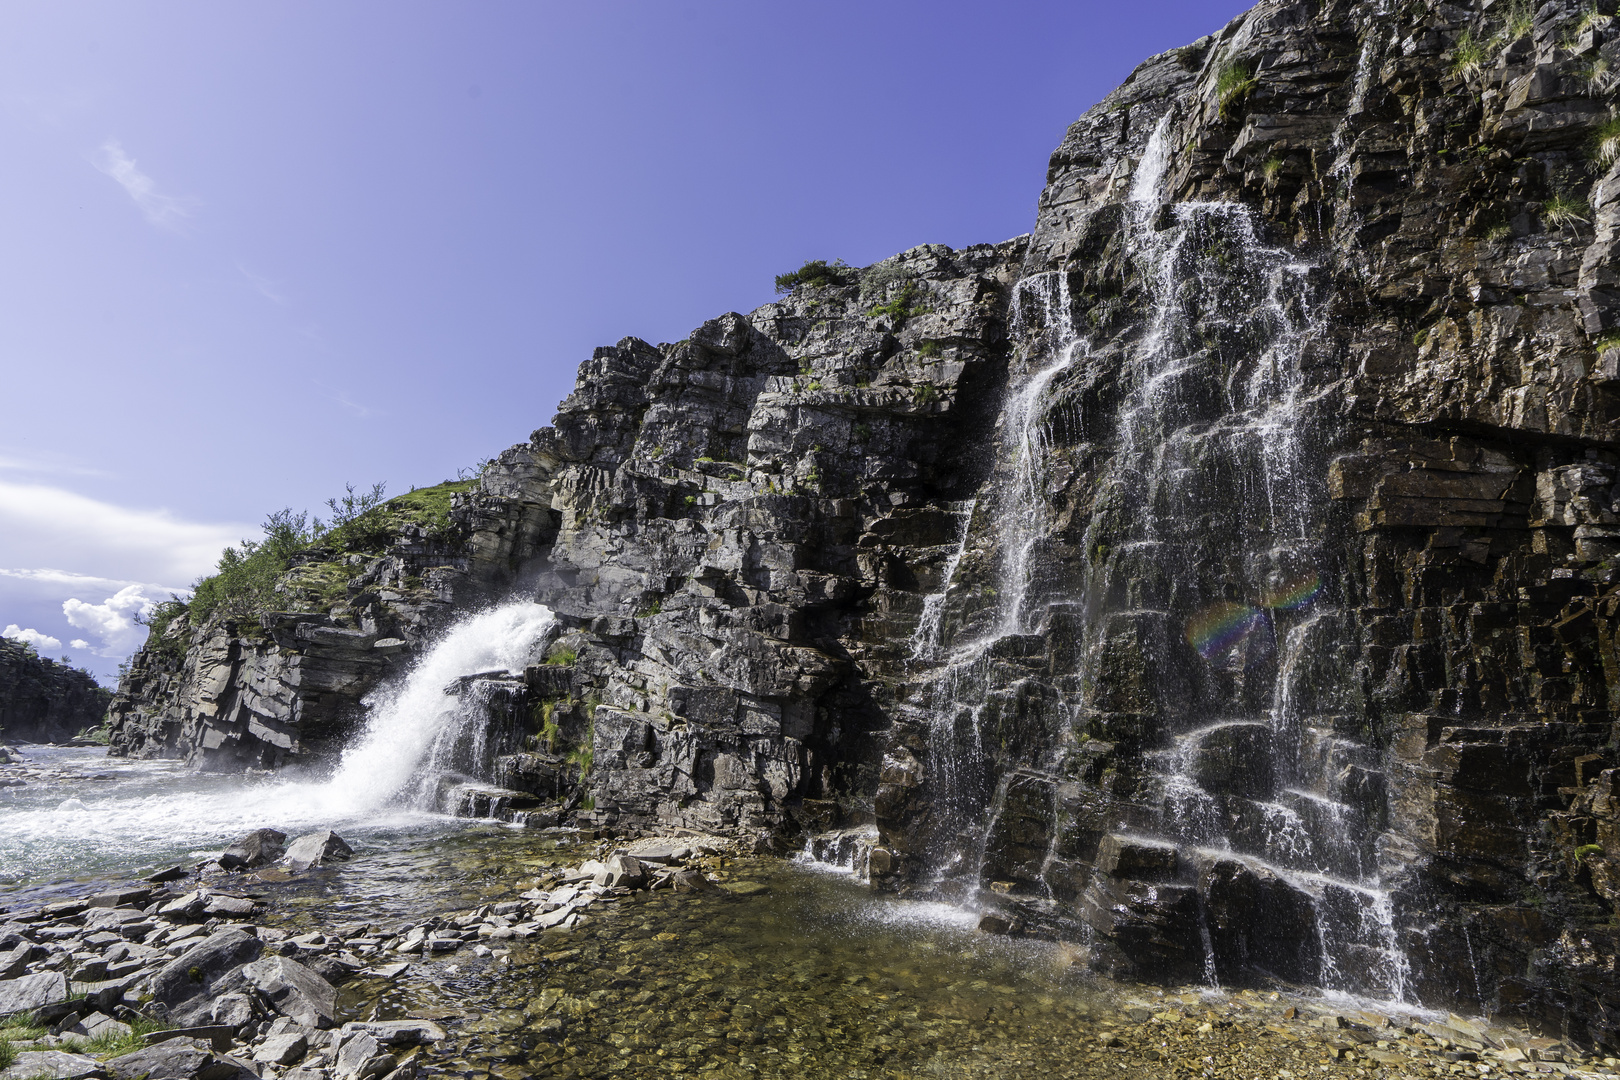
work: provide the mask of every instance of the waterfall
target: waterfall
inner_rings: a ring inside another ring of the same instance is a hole
[[[399,801],[429,802],[434,797],[437,779],[455,765],[454,757],[458,744],[472,739],[472,760],[479,761],[489,716],[475,696],[450,694],[445,689],[458,678],[488,672],[520,674],[556,621],[550,609],[534,602],[517,601],[474,614],[451,626],[419,660],[404,679],[367,697],[370,717],[360,738],[345,752],[328,786],[358,810]]]
[[[520,600],[471,614],[445,629],[408,671],[367,698],[371,717],[329,778],[300,778],[289,772],[256,778],[176,771],[173,762],[134,763],[129,768],[160,770],[149,779],[108,787],[106,794],[85,794],[71,812],[55,804],[7,816],[0,842],[0,873],[15,867],[116,867],[133,857],[143,864],[162,858],[182,859],[232,842],[251,829],[271,827],[291,833],[317,828],[339,829],[350,839],[401,828],[420,829],[438,816],[437,787],[442,776],[475,767],[489,714],[475,694],[445,692],[465,676],[495,673],[516,675],[533,662],[556,624],[549,608]]]
[[[1406,971],[1371,843],[1380,828],[1355,788],[1376,780],[1377,750],[1339,732],[1347,674],[1335,667],[1334,646],[1345,631],[1322,534],[1328,503],[1314,353],[1328,344],[1313,262],[1265,240],[1259,215],[1241,203],[1168,201],[1174,117],[1166,114],[1148,137],[1126,197],[1121,262],[1130,277],[1124,298],[1075,297],[1069,271],[1028,274],[1011,296],[1015,367],[1025,373],[1003,403],[996,464],[969,517],[940,589],[926,600],[912,651],[917,675],[912,704],[927,721],[934,881],[969,900],[990,883],[1033,918],[1055,906],[1083,907],[1059,819],[1057,785],[1119,835],[1175,847],[1198,878],[1193,936],[1205,976],[1214,982],[1222,943],[1207,922],[1213,869],[1266,884],[1282,904],[1309,911],[1319,954],[1302,959],[1324,988],[1401,999]],[[1072,409],[1081,447],[1062,447],[1065,482],[1089,493],[1078,536],[1060,537],[1054,480],[1053,416]],[[1124,303],[1136,314],[1123,331],[1107,316],[1077,326],[1075,312],[1107,303]],[[1085,779],[1088,760],[1107,763],[1112,789]],[[1040,758],[1019,750],[1021,724],[1060,736],[1029,738]],[[1381,45],[1370,34],[1360,67],[1370,70]],[[1029,822],[1045,819],[1047,832],[1036,839]]]

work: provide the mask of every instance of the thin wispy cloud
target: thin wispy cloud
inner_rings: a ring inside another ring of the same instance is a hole
[[[279,290],[275,282],[251,271],[239,261],[236,264],[238,270],[261,295],[275,304],[282,305],[286,303],[285,297]]]
[[[359,419],[366,419],[374,415],[374,410],[370,407],[352,400],[348,396],[346,392],[317,380],[314,384],[325,392],[327,397],[337,403]]]
[[[178,230],[191,215],[194,200],[169,196],[159,193],[152,178],[139,169],[135,160],[128,155],[117,140],[109,139],[100,147],[95,164],[98,169],[122,186],[150,223],[159,227]]]
[[[0,568],[0,577],[51,587],[60,587],[68,590],[116,592],[131,586],[137,586],[149,593],[158,594],[176,593],[182,595],[189,593],[189,587],[104,577],[50,568]]]
[[[104,469],[93,468],[66,461],[52,461],[30,456],[13,456],[0,449],[0,470],[48,474],[62,474],[95,477],[107,477],[113,475]]]
[[[256,536],[259,530],[251,525],[188,521],[162,510],[117,506],[53,486],[15,483],[0,478],[0,565],[15,567],[63,567],[70,573],[125,583],[190,581],[213,569],[222,549],[246,536]],[[17,579],[30,571],[12,571],[3,576]],[[91,591],[88,581],[73,587]]]

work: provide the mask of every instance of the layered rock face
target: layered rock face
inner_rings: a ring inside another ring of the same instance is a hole
[[[406,525],[388,538],[381,553],[344,555],[316,547],[304,553],[283,579],[280,593],[294,610],[261,612],[256,618],[216,616],[194,626],[185,613],[156,630],[135,657],[110,707],[113,755],[185,758],[206,769],[274,768],[333,756],[365,718],[364,697],[390,676],[404,673],[422,645],[459,612],[509,590],[517,570],[555,530],[554,516],[544,504],[521,504],[498,493],[508,476],[531,468],[526,453],[521,464],[493,460],[480,490],[457,493],[445,536]],[[326,586],[327,598],[311,603],[311,584]]]
[[[88,673],[37,655],[34,651],[15,640],[0,638],[0,740],[39,742],[61,742],[72,738],[83,730],[102,725],[112,696]]]
[[[585,752],[582,792],[548,754],[506,756],[502,783],[562,796],[576,820],[748,831],[780,846],[837,826],[866,827],[873,884],[994,906],[993,925],[1088,940],[1098,968],[1143,979],[1287,980],[1513,1017],[1581,1039],[1617,1046],[1615,784],[1620,528],[1615,385],[1620,376],[1620,165],[1605,165],[1620,23],[1577,4],[1267,2],[1212,37],[1152,60],[1073,126],[1054,155],[1031,237],[963,251],[923,247],[861,271],[840,271],[748,316],[724,315],[673,346],[625,340],[588,360],[553,425],[505,453],[458,508],[467,580],[515,587],[556,610],[565,632],[507,698],[507,728],[543,704],[545,728]],[[221,683],[285,695],[301,679],[268,658],[313,652],[276,639]],[[243,715],[192,666],[174,673],[162,701],[196,700],[190,716]],[[347,633],[380,634],[354,606],[326,617]],[[236,744],[266,760],[249,718]],[[221,627],[222,664],[244,639]]]

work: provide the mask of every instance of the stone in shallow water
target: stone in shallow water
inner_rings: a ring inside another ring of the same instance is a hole
[[[384,1044],[414,1044],[440,1041],[447,1037],[446,1031],[435,1022],[424,1019],[406,1019],[390,1021],[353,1022],[342,1025],[343,1037],[355,1032],[366,1033]]]
[[[352,848],[334,832],[328,830],[307,834],[299,837],[289,846],[284,860],[289,867],[296,871],[306,870],[332,859],[348,859],[354,854]]]

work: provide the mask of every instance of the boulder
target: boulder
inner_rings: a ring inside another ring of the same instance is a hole
[[[244,990],[255,992],[277,1012],[307,1028],[327,1028],[335,1026],[337,990],[331,983],[304,965],[283,956],[270,956],[243,966],[222,982],[220,987],[234,992]]]
[[[593,878],[595,884],[609,887],[642,888],[646,883],[647,877],[645,869],[637,858],[627,855],[612,855]]]
[[[55,1050],[19,1052],[10,1069],[0,1070],[0,1080],[84,1080],[107,1077],[108,1073],[106,1066],[94,1057]]]
[[[1292,982],[1305,984],[1318,978],[1320,970],[1320,939],[1316,929],[1317,915],[1313,898],[1266,867],[1252,867],[1231,859],[1220,859],[1204,869],[1199,880],[1217,976],[1224,984],[1260,972]]]
[[[0,1018],[21,1014],[39,1014],[66,1003],[69,999],[69,986],[65,975],[59,972],[43,972],[0,982]]]
[[[209,1044],[196,1039],[176,1038],[112,1059],[106,1063],[107,1073],[115,1080],[234,1080],[254,1075],[242,1063],[227,1057],[217,1057]]]
[[[1178,852],[1175,845],[1167,842],[1109,833],[1098,844],[1095,865],[1098,871],[1116,878],[1148,881],[1167,880],[1176,874],[1178,863]]]
[[[354,854],[352,848],[334,832],[328,830],[306,834],[297,838],[288,848],[283,861],[294,871],[303,871],[333,859],[348,859]]]
[[[170,1018],[184,1025],[208,1019],[214,998],[228,989],[222,985],[224,977],[262,955],[263,945],[257,938],[237,929],[227,929],[212,934],[163,967],[153,979],[151,991],[154,1000],[168,1006]]]
[[[302,1032],[295,1031],[271,1036],[263,1041],[254,1051],[254,1060],[259,1063],[280,1066],[292,1065],[302,1060],[308,1050],[308,1040]]]
[[[251,1022],[255,1016],[254,1001],[249,995],[241,993],[230,993],[218,997],[213,1003],[210,1009],[210,1018],[215,1025],[238,1029]]]
[[[24,974],[33,946],[30,942],[22,941],[8,949],[0,949],[0,981],[11,980]]]
[[[338,1052],[333,1072],[337,1080],[369,1080],[389,1074],[396,1066],[398,1061],[384,1050],[381,1043],[373,1036],[364,1032],[356,1032],[344,1040]]]
[[[274,862],[283,854],[287,836],[280,831],[266,828],[254,830],[235,843],[219,857],[220,864],[227,869],[251,869]]]

